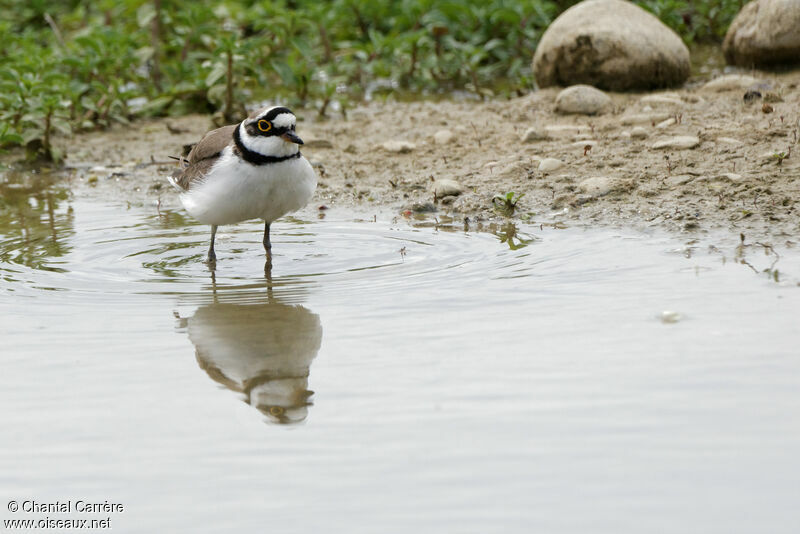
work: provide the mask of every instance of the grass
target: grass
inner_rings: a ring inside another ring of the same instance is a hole
[[[211,3],[174,0],[3,0],[4,14],[0,27],[4,48],[0,56],[0,147],[25,146],[32,158],[57,161],[63,156],[53,148],[52,137],[74,131],[99,128],[145,116],[183,114],[193,112],[219,113],[220,123],[230,123],[242,117],[245,105],[269,100],[315,108],[320,115],[346,111],[353,102],[401,92],[424,96],[461,90],[481,98],[520,95],[532,89],[531,59],[543,30],[574,1],[526,0],[382,0],[221,0]],[[720,39],[745,0],[708,1],[651,0],[636,2],[657,15],[689,42]]]

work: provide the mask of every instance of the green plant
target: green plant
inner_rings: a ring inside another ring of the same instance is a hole
[[[53,148],[53,134],[83,129],[102,128],[140,116],[219,111],[228,123],[240,117],[246,106],[267,101],[315,107],[321,116],[336,108],[344,112],[351,102],[366,98],[400,98],[464,90],[480,97],[521,95],[532,86],[531,59],[542,33],[553,20],[576,0],[333,0],[217,0],[212,4],[174,0],[5,0],[0,32],[4,45],[0,61],[0,148],[31,143],[31,154],[47,159],[59,159]],[[653,12],[689,42],[719,41],[745,0],[694,2],[687,0],[641,0],[636,3]]]
[[[517,194],[511,191],[504,194],[506,195],[497,194],[493,197],[492,202],[495,210],[505,215],[513,215],[519,201],[525,194]]]

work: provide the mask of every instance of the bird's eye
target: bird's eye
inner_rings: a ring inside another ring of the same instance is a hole
[[[269,132],[272,128],[272,124],[268,121],[263,119],[258,121],[257,125],[259,130],[263,132]]]

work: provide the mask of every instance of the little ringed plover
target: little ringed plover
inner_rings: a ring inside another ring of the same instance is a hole
[[[304,207],[311,198],[317,183],[317,177],[311,165],[300,153],[299,146],[304,143],[296,133],[296,117],[288,108],[275,106],[260,110],[238,124],[226,126],[207,132],[186,157],[180,159],[181,168],[168,177],[170,182],[180,193],[181,202],[190,215],[199,221],[211,225],[211,241],[207,257],[209,263],[215,263],[214,239],[218,226],[259,218],[265,221],[263,244],[266,252],[268,267],[271,263],[270,224],[280,217]]]

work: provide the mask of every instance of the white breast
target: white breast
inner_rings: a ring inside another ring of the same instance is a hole
[[[315,171],[304,157],[263,165],[251,165],[234,154],[231,147],[227,147],[206,178],[181,196],[182,204],[192,216],[201,222],[214,225],[224,225],[258,218],[271,222],[286,214],[302,208],[312,197],[317,181]]]

